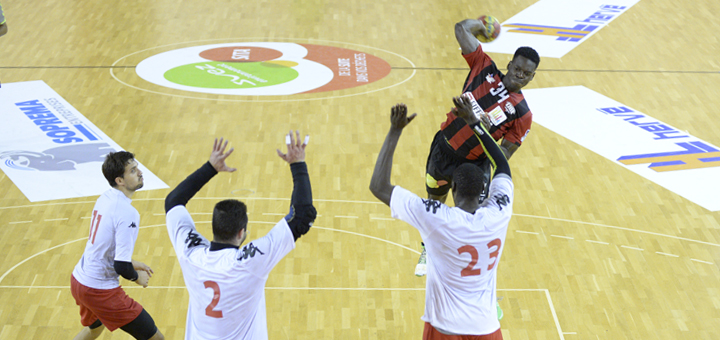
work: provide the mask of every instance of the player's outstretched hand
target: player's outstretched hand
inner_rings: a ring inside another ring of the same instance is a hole
[[[417,115],[417,113],[413,113],[411,116],[407,116],[407,106],[402,103],[394,105],[391,109],[391,124],[392,128],[401,130],[407,126]]]
[[[235,150],[232,148],[225,154],[225,150],[228,144],[228,140],[223,143],[223,138],[218,139],[216,138],[214,142],[213,150],[210,157],[209,161],[216,171],[221,172],[233,172],[237,170],[236,168],[231,168],[225,164],[225,159]]]
[[[137,273],[138,273],[138,277],[136,281],[135,280],[136,284],[143,286],[143,288],[147,288],[149,281],[150,277],[149,273],[143,270],[138,270]]]
[[[455,107],[451,109],[451,112],[457,116],[465,120],[467,124],[471,125],[479,122],[478,118],[474,115],[470,99],[460,96],[462,97],[453,97],[453,102]]]
[[[290,130],[289,134],[285,135],[286,140],[286,144],[288,151],[286,154],[277,149],[278,156],[290,164],[298,162],[304,162],[305,158],[305,149],[309,140],[309,135],[305,135],[305,140],[301,142],[299,131],[295,130],[295,137]]]

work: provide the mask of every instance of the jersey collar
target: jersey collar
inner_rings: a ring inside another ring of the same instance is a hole
[[[231,244],[214,242],[215,241],[211,241],[210,249],[208,250],[213,251],[215,251],[230,248],[239,249],[239,247]]]

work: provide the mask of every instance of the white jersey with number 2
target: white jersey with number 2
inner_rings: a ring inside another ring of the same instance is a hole
[[[428,257],[427,268],[426,299],[424,315],[422,319],[441,331],[454,334],[471,335],[482,335],[491,333],[500,328],[496,307],[496,283],[498,263],[501,257],[509,222],[512,214],[513,184],[509,176],[498,173],[491,182],[488,197],[473,215],[458,208],[445,205],[437,201],[424,199],[398,186],[393,189],[390,205],[392,216],[408,223],[418,229],[424,241]]]
[[[187,316],[185,340],[261,339],[268,339],[264,287],[271,269],[295,246],[294,238],[284,218],[265,236],[251,242],[240,249],[232,248],[210,251],[210,242],[196,231],[195,225],[185,206],[179,205],[168,211],[166,218],[168,231],[182,269],[184,280],[190,296]]]

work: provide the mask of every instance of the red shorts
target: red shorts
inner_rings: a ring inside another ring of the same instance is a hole
[[[119,287],[111,289],[96,289],[85,286],[81,284],[71,275],[71,291],[77,305],[80,305],[81,324],[86,327],[92,325],[98,318],[106,328],[111,331],[126,325],[137,318],[143,310],[142,306],[131,298]]]
[[[425,325],[423,335],[423,340],[503,340],[501,329],[499,329],[494,332],[490,334],[482,335],[448,335],[441,333],[430,324],[425,321]]]

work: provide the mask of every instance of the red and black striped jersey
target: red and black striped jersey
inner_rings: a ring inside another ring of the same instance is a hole
[[[482,49],[482,44],[475,51],[464,56],[471,70],[464,84],[462,93],[471,92],[479,105],[488,115],[493,123],[489,131],[495,140],[504,139],[519,146],[530,131],[532,120],[532,114],[522,93],[516,93],[508,91],[502,82],[504,75],[497,67],[494,62]],[[447,120],[441,124],[441,129],[449,147],[453,149],[456,155],[474,161],[482,156],[484,152],[479,140],[475,137],[471,128],[460,118],[451,113],[447,113]]]

